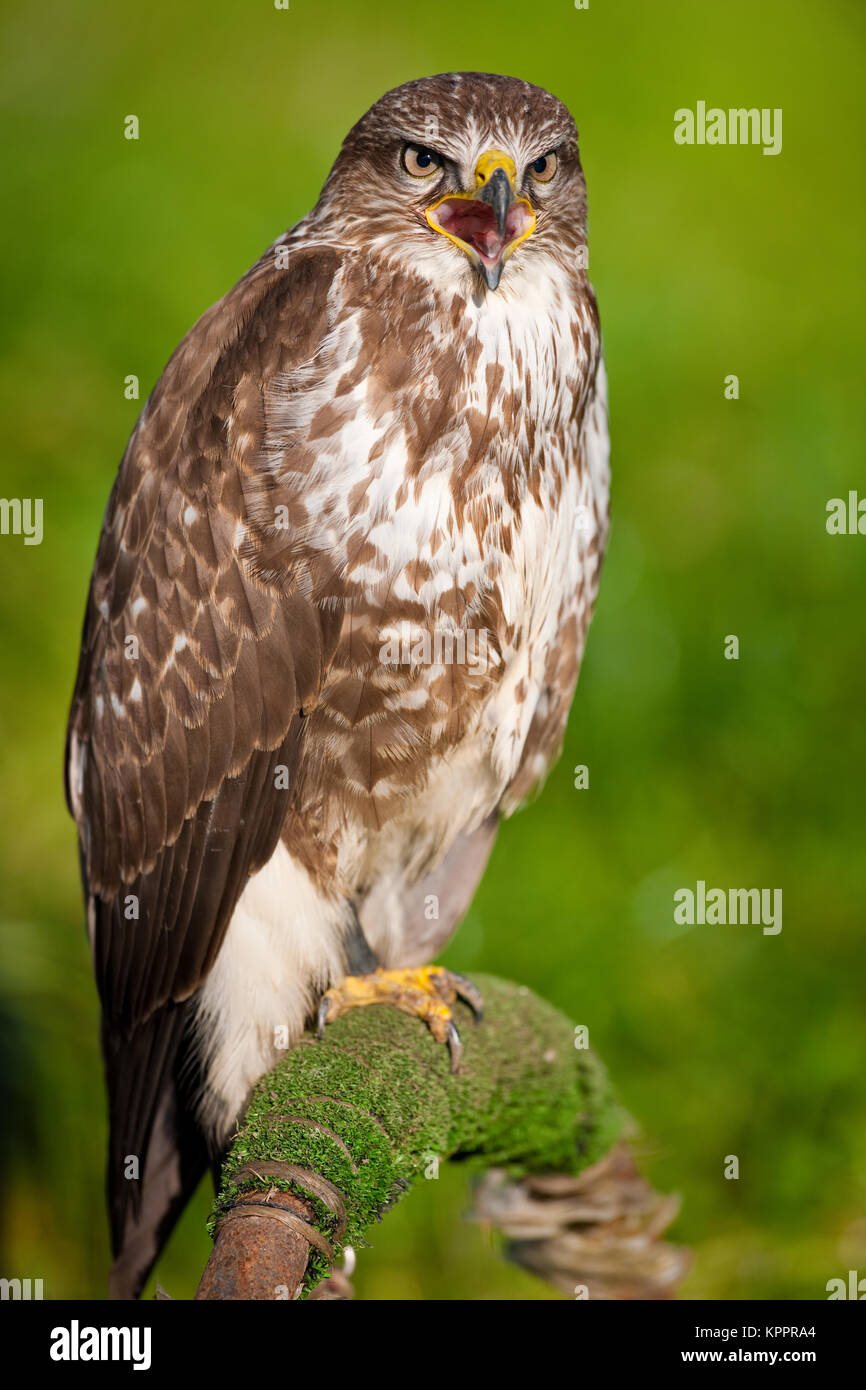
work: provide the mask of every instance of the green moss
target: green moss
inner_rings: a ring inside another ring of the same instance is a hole
[[[502,1166],[515,1176],[532,1171],[576,1173],[605,1155],[623,1128],[624,1116],[613,1096],[604,1067],[590,1051],[575,1049],[572,1025],[561,1013],[523,987],[488,976],[475,977],[485,997],[486,1019],[477,1026],[463,1005],[454,1013],[465,1045],[460,1074],[451,1074],[447,1048],[436,1043],[420,1022],[386,1005],[353,1010],[327,1028],[323,1042],[307,1037],[260,1081],[227,1157],[210,1226],[245,1191],[275,1187],[311,1199],[303,1187],[291,1182],[251,1178],[238,1185],[231,1178],[243,1164],[274,1160],[313,1170],[338,1188],[346,1207],[346,1228],[341,1240],[336,1238],[336,1219],[320,1201],[313,1201],[317,1227],[337,1248],[365,1244],[365,1233],[435,1162],[458,1158],[479,1167]],[[307,1273],[307,1290],[327,1272],[324,1259],[313,1251]]]

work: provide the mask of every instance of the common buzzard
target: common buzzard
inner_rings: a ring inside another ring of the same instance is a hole
[[[521,80],[483,74],[448,74],[411,82],[383,96],[350,131],[315,206],[191,329],[166,366],[133,431],[107,508],[89,595],[68,734],[66,792],[78,829],[90,937],[103,1014],[102,1037],[110,1108],[109,1195],[114,1254],[111,1293],[135,1298],[201,1172],[219,1155],[252,1086],[276,1059],[279,1034],[297,1041],[309,1020],[380,998],[419,1013],[460,1058],[448,1002],[471,986],[426,964],[448,941],[469,904],[500,822],[540,781],[560,747],[595,598],[608,525],[606,388],[595,299],[586,274],[586,199],[574,121],[559,99]]]

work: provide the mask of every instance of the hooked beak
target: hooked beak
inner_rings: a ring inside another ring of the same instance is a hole
[[[529,200],[515,196],[516,166],[510,156],[500,150],[491,150],[481,155],[475,169],[476,191],[471,194],[463,193],[446,195],[426,210],[426,219],[432,228],[445,236],[466,253],[482,275],[489,289],[495,290],[499,284],[504,264],[520,243],[530,236],[535,226],[535,214]]]
[[[508,212],[514,199],[514,192],[506,170],[499,164],[487,180],[480,185],[476,197],[486,203],[493,209],[496,220],[497,230],[500,240],[504,239]]]

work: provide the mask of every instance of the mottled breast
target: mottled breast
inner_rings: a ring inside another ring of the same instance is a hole
[[[372,263],[348,259],[332,292],[339,297],[339,317],[316,359],[304,401],[282,399],[277,380],[268,403],[270,465],[283,490],[301,496],[292,522],[308,544],[310,582],[344,610],[338,646],[318,703],[307,715],[308,735],[319,750],[317,785],[306,808],[327,838],[343,836],[347,825],[376,833],[389,821],[418,822],[442,760],[471,756],[475,793],[463,810],[470,821],[490,812],[518,776],[531,730],[555,677],[571,693],[597,582],[598,560],[607,518],[606,461],[589,459],[588,434],[597,429],[598,321],[591,289],[571,275],[541,277],[528,291],[446,295],[421,278],[396,283]],[[461,829],[453,813],[444,835]]]

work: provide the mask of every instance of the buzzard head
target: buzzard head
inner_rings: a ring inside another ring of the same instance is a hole
[[[384,95],[348,133],[315,212],[329,223],[328,233],[408,265],[444,286],[471,277],[479,288],[497,290],[508,262],[506,281],[521,270],[536,270],[544,257],[572,270],[586,263],[580,258],[586,243],[586,199],[575,124],[566,106],[547,91],[517,79],[485,74],[453,73],[412,81]]]

